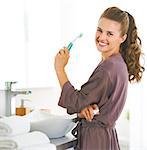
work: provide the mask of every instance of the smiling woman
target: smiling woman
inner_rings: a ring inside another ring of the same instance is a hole
[[[94,38],[95,30],[95,26],[97,23],[97,19],[100,14],[106,7],[115,6],[119,6],[124,9],[129,11],[136,19],[136,23],[138,27],[138,32],[142,40],[142,49],[147,50],[146,41],[147,37],[147,24],[145,21],[147,16],[143,15],[146,10],[146,5],[145,1],[123,0],[109,0],[104,1],[88,0],[85,1],[81,0],[40,0],[7,0],[5,1],[0,1],[0,67],[1,71],[0,78],[0,88],[3,90],[5,86],[4,82],[8,80],[11,81],[18,81],[17,87],[20,88],[48,86],[58,86],[54,70],[54,57],[59,47],[66,44],[79,33],[83,32],[84,34],[83,38],[75,45],[74,45],[70,55],[71,55],[68,67],[68,75],[77,88],[87,80],[94,68],[100,58],[95,50]],[[130,148],[135,149],[135,148],[142,149],[147,149],[146,127],[147,117],[144,117],[144,114],[147,114],[147,100],[146,90],[147,81],[145,77],[138,87],[137,84],[129,86],[129,90],[127,99],[128,103],[124,106],[130,110]],[[99,46],[109,44],[102,41]],[[1,94],[0,102],[2,105],[3,94]],[[97,29],[103,31],[101,27]],[[110,32],[108,32],[108,35],[112,36]],[[3,109],[1,104],[1,110]]]
[[[96,45],[98,50],[103,53],[103,57],[104,59],[108,57],[113,53],[117,53],[119,52],[119,48],[120,44],[124,42],[127,36],[126,34],[122,36],[120,36],[121,34],[121,24],[115,21],[113,21],[109,19],[105,18],[101,18],[99,21],[98,30],[97,28],[96,37]]]
[[[73,134],[77,139],[78,141],[76,146],[76,150],[102,149],[105,150],[109,149],[114,150],[119,150],[120,148],[117,136],[115,125],[124,107],[126,100],[128,85],[128,81],[133,82],[131,81],[137,82],[141,80],[144,68],[140,63],[139,59],[141,55],[141,41],[137,33],[137,28],[133,16],[127,12],[122,10],[117,7],[109,7],[104,11],[100,17],[98,25],[98,29],[96,32],[96,42],[97,50],[101,52],[101,61],[94,70],[86,83],[81,86],[80,90],[76,90],[74,86],[71,83],[66,72],[65,67],[68,63],[69,59],[69,52],[67,47],[60,49],[55,58],[55,69],[59,83],[61,87],[61,94],[58,105],[62,107],[66,108],[68,113],[71,114],[78,113],[79,121],[77,127],[73,130]],[[94,106],[96,106],[99,110],[99,114],[95,115],[93,114]]]

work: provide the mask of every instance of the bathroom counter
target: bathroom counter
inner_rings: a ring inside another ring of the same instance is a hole
[[[77,139],[70,133],[68,134],[64,137],[54,139],[50,139],[51,143],[55,144],[57,148],[57,150],[64,150],[75,147],[76,143],[77,143]]]

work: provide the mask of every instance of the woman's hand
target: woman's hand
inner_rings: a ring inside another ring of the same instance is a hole
[[[68,63],[69,57],[69,53],[67,48],[65,46],[64,48],[60,50],[57,54],[55,58],[55,70],[58,71],[63,70],[67,63]]]
[[[62,89],[63,87],[63,86],[68,80],[68,78],[64,68],[68,62],[69,58],[69,53],[67,48],[65,46],[64,48],[60,50],[57,54],[55,58],[55,62],[54,66],[55,64],[55,69],[59,83],[61,87]]]
[[[92,121],[92,120],[94,116],[94,115],[98,115],[99,113],[99,109],[97,105],[95,104],[91,105],[90,105],[82,110],[81,111],[78,115],[80,118],[84,118],[88,121]],[[98,110],[97,114],[94,114],[93,110]]]

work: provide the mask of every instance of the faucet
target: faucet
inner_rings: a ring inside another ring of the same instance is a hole
[[[5,100],[6,104],[4,105],[6,105],[5,109],[6,107],[5,111],[5,115],[7,116],[11,116],[11,101],[12,97],[16,97],[15,96],[23,94],[23,95],[27,95],[31,93],[31,91],[13,91],[12,88],[12,84],[18,83],[16,82],[5,82],[5,88],[6,86],[5,93]]]

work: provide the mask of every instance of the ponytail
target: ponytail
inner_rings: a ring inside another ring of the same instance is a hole
[[[129,25],[127,33],[127,37],[125,41],[121,44],[120,51],[121,54],[126,64],[128,69],[129,81],[132,82],[137,82],[141,80],[142,76],[143,73],[145,69],[140,63],[140,57],[142,53],[141,50],[141,39],[138,37],[137,30],[133,16],[126,12],[127,16],[128,14],[129,21]]]

